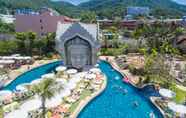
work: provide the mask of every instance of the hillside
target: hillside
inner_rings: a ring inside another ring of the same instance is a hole
[[[58,2],[52,2],[49,0],[0,0],[0,7],[1,13],[5,13],[7,9],[10,11],[14,12],[16,10],[14,9],[21,8],[26,8],[39,9],[39,8],[47,6],[52,8],[56,10],[62,14],[70,16],[74,16],[74,14],[77,10],[78,11],[80,10],[75,6],[74,5],[67,2],[60,1]]]
[[[151,14],[155,16],[161,16],[159,15],[173,17],[181,16],[185,14],[186,14],[186,6],[178,4],[170,0],[91,0],[88,2],[86,2],[79,5],[82,9],[87,9],[93,11],[94,11],[100,16],[112,17],[117,16],[123,16],[126,11],[126,7],[131,6],[147,6],[151,8],[152,9]]]
[[[126,12],[126,7],[131,6],[150,6],[152,15],[157,16],[168,16],[174,18],[179,17],[183,15],[186,15],[186,6],[178,4],[177,4],[171,0],[91,0],[89,1],[76,6],[70,3],[62,1],[54,2],[49,1],[51,0],[0,0],[0,13],[6,13],[7,9],[13,13],[15,9],[20,8],[27,8],[38,9],[42,7],[47,6],[52,8],[56,10],[61,14],[76,18],[79,17],[82,12],[93,11],[95,11],[97,15],[104,18],[104,17],[109,18],[119,17],[123,17]]]

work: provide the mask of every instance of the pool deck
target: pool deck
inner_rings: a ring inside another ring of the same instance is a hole
[[[107,85],[107,79],[105,75],[104,76],[104,82],[100,90],[90,96],[89,95],[86,99],[82,100],[76,109],[70,116],[69,118],[77,118],[80,113],[83,109],[84,107],[85,109],[86,105],[88,105],[91,101],[102,93],[105,89]]]
[[[122,70],[120,68],[115,61],[113,56],[100,56],[99,59],[101,60],[108,61],[112,66],[112,67],[123,75],[129,77],[127,76],[132,74],[127,73],[127,74]],[[159,98],[157,97],[150,97],[150,101],[157,107],[163,116],[165,118],[165,115],[163,114],[165,114],[163,110],[155,103],[155,100]],[[137,87],[135,83],[132,81],[131,80],[132,75],[131,77],[130,75],[129,80],[130,84],[131,84],[136,87],[138,88],[140,87]]]
[[[57,59],[52,59],[54,60],[37,60],[31,65],[24,65],[22,66],[18,69],[13,70],[9,70],[9,74],[8,74],[10,79],[6,82],[4,86],[8,85],[10,83],[14,80],[19,76],[24,73],[32,69],[43,65],[57,61]]]

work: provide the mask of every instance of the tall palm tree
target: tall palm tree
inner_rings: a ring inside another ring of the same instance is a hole
[[[41,103],[42,113],[42,117],[45,118],[46,111],[46,107],[45,104],[47,99],[51,99],[53,97],[63,89],[62,85],[58,83],[53,79],[47,78],[48,79],[44,79],[41,83],[34,85],[33,84],[32,90],[39,96],[40,96],[42,104]]]

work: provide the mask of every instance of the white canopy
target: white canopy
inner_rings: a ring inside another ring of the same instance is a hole
[[[67,82],[67,80],[66,79],[56,78],[56,81],[62,84],[66,84]]]
[[[67,69],[67,74],[76,74],[78,71],[75,69],[69,69],[68,71]]]
[[[18,57],[14,57],[14,59],[19,60],[31,60],[32,58],[28,56],[20,56]]]
[[[99,67],[99,64],[96,64],[95,67]]]
[[[4,57],[0,57],[5,60],[10,60],[15,58],[11,56],[2,56]]]
[[[162,95],[164,97],[171,98],[175,97],[176,94],[170,90],[166,89],[160,89],[159,91],[160,95]]]
[[[93,68],[91,69],[90,70],[90,71],[95,73],[98,72],[99,72],[100,74],[101,70],[97,68]]]
[[[42,75],[42,78],[54,78],[55,76],[55,74],[53,73],[50,73]]]
[[[19,91],[27,91],[27,88],[26,87],[22,85],[18,85],[17,87],[16,85],[16,90]]]
[[[7,90],[4,90],[0,91],[0,96],[12,95],[11,94],[13,93],[11,91]]]
[[[94,74],[86,74],[85,78],[89,79],[93,79],[96,78],[96,75]]]
[[[33,84],[37,84],[41,82],[43,80],[41,79],[35,79],[37,80],[33,80],[31,83],[33,86]]]
[[[175,112],[183,114],[186,114],[186,106],[177,104],[173,102],[169,102],[168,105],[169,108]]]
[[[65,70],[68,68],[64,66],[60,66],[56,68],[56,71],[61,72],[65,71]]]
[[[0,60],[0,64],[12,64],[16,62],[13,60]]]

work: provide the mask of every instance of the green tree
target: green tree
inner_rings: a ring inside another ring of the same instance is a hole
[[[44,40],[44,42],[42,43],[46,44],[44,46],[44,50],[45,52],[43,53],[48,54],[52,52],[55,52],[55,33],[51,33],[47,34],[45,37],[44,36],[42,40]]]
[[[156,49],[159,52],[161,52],[162,47],[165,47],[165,43],[167,45],[171,45],[173,48],[173,43],[175,39],[176,39],[178,35],[180,35],[182,31],[179,27],[172,25],[159,22],[154,23],[156,24],[150,25],[147,24],[138,29],[134,32],[134,37],[136,38],[140,38],[145,40],[148,47],[151,52],[152,49]]]
[[[10,40],[6,41],[0,41],[0,55],[8,55],[16,52],[17,50],[17,43],[13,40]]]
[[[119,32],[117,28],[118,27],[111,26],[113,27],[111,27],[107,29],[109,33],[110,32],[112,35],[112,45],[114,48],[118,48],[119,46]]]
[[[26,38],[26,34],[22,32],[21,33],[17,33],[15,34],[16,40],[18,47],[18,51],[22,54],[26,54],[26,48],[25,44]]]
[[[27,46],[26,46],[28,50],[27,49],[27,54],[32,55],[34,46],[35,43],[34,43],[36,39],[36,33],[32,32],[27,32],[27,34],[26,32],[27,37],[26,41],[27,39],[26,43],[27,41]]]
[[[96,23],[96,13],[95,12],[87,11],[85,12],[83,12],[80,17],[81,17],[81,20],[79,21],[86,23]]]
[[[59,92],[63,89],[62,85],[61,85],[54,80],[54,79],[47,78],[45,79],[40,83],[35,85],[33,85],[32,89],[35,93],[41,97],[42,106],[41,104],[42,110],[42,117],[45,118],[46,112],[46,105],[45,107],[46,101],[47,99],[51,99],[53,97]]]

